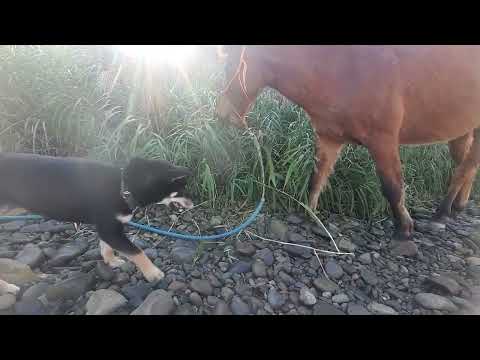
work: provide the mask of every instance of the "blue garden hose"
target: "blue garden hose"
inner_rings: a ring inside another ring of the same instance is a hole
[[[133,227],[146,231],[155,233],[161,235],[185,240],[196,241],[216,240],[225,238],[239,233],[251,224],[259,214],[265,202],[266,201],[262,198],[259,203],[254,212],[248,217],[246,221],[230,231],[215,235],[199,236],[178,233],[173,231],[167,231],[147,225],[136,223],[130,220],[127,224]],[[0,216],[0,222],[22,220],[42,220],[43,218],[38,215],[20,215],[18,216]]]
[[[131,221],[126,224],[140,229],[146,231],[152,232],[157,234],[176,238],[185,240],[196,241],[216,240],[226,238],[233,235],[237,234],[243,230],[251,224],[255,219],[258,215],[262,208],[265,202],[266,201],[262,198],[254,212],[248,217],[246,221],[230,231],[215,235],[197,236],[187,234],[183,234],[171,231],[167,231],[146,225],[136,223]]]
[[[42,216],[36,215],[19,215],[17,216],[0,216],[0,222],[16,221],[25,220],[42,220],[43,218]]]

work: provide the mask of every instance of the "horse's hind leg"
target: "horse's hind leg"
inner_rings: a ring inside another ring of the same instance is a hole
[[[474,139],[472,131],[464,136],[458,139],[453,140],[449,144],[450,153],[456,165],[459,166],[465,159],[471,148]],[[452,205],[452,210],[457,213],[463,211],[468,201],[471,191],[475,177],[474,176],[464,182]]]
[[[434,217],[434,221],[442,221],[452,215],[452,209],[457,211],[461,210],[465,207],[468,200],[475,176],[480,165],[480,129],[476,129],[473,133],[470,133],[461,138],[455,140],[450,143],[450,150],[455,161],[458,165],[450,182],[449,188],[446,197],[441,204]]]

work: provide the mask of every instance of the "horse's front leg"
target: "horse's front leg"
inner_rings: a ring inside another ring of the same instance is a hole
[[[392,240],[401,241],[411,240],[413,237],[414,223],[405,205],[405,192],[399,152],[399,146],[396,140],[390,139],[377,139],[374,145],[368,146],[370,152],[376,164],[376,170],[382,186],[383,193],[390,205],[395,221],[395,231]]]
[[[343,144],[330,138],[327,136],[316,134],[315,166],[311,181],[309,201],[309,207],[313,210],[317,209],[319,197],[323,189],[327,182],[329,176],[332,172],[337,159],[341,151]]]

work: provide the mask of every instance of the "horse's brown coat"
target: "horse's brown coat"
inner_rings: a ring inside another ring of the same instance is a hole
[[[342,146],[348,142],[366,146],[374,159],[379,177],[395,218],[398,222],[396,236],[400,239],[411,238],[413,223],[405,206],[399,149],[400,144],[429,144],[439,142],[449,142],[451,152],[457,166],[446,197],[437,214],[437,220],[450,215],[452,208],[460,210],[466,205],[475,175],[480,163],[480,116],[480,46],[432,46],[428,45],[380,46],[310,46],[227,46],[224,51],[227,57],[226,75],[232,81],[219,99],[216,111],[220,117],[240,127],[246,127],[245,116],[255,98],[264,87],[272,87],[303,108],[309,115],[317,137],[316,154],[316,167],[310,191],[310,207],[317,208],[319,195],[331,172]]]

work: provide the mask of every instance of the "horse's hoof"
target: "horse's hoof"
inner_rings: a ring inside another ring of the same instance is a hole
[[[453,204],[452,207],[452,213],[456,216],[457,216],[465,211],[467,207],[467,204],[463,205],[457,205]]]
[[[409,241],[413,240],[413,229],[407,232],[405,231],[401,231],[399,227],[396,227],[393,232],[392,237],[391,236],[392,241],[403,242]]]
[[[399,256],[412,257],[417,255],[418,253],[418,248],[416,244],[412,241],[410,240],[399,240],[393,240],[392,238],[391,245],[391,254],[394,256]]]

